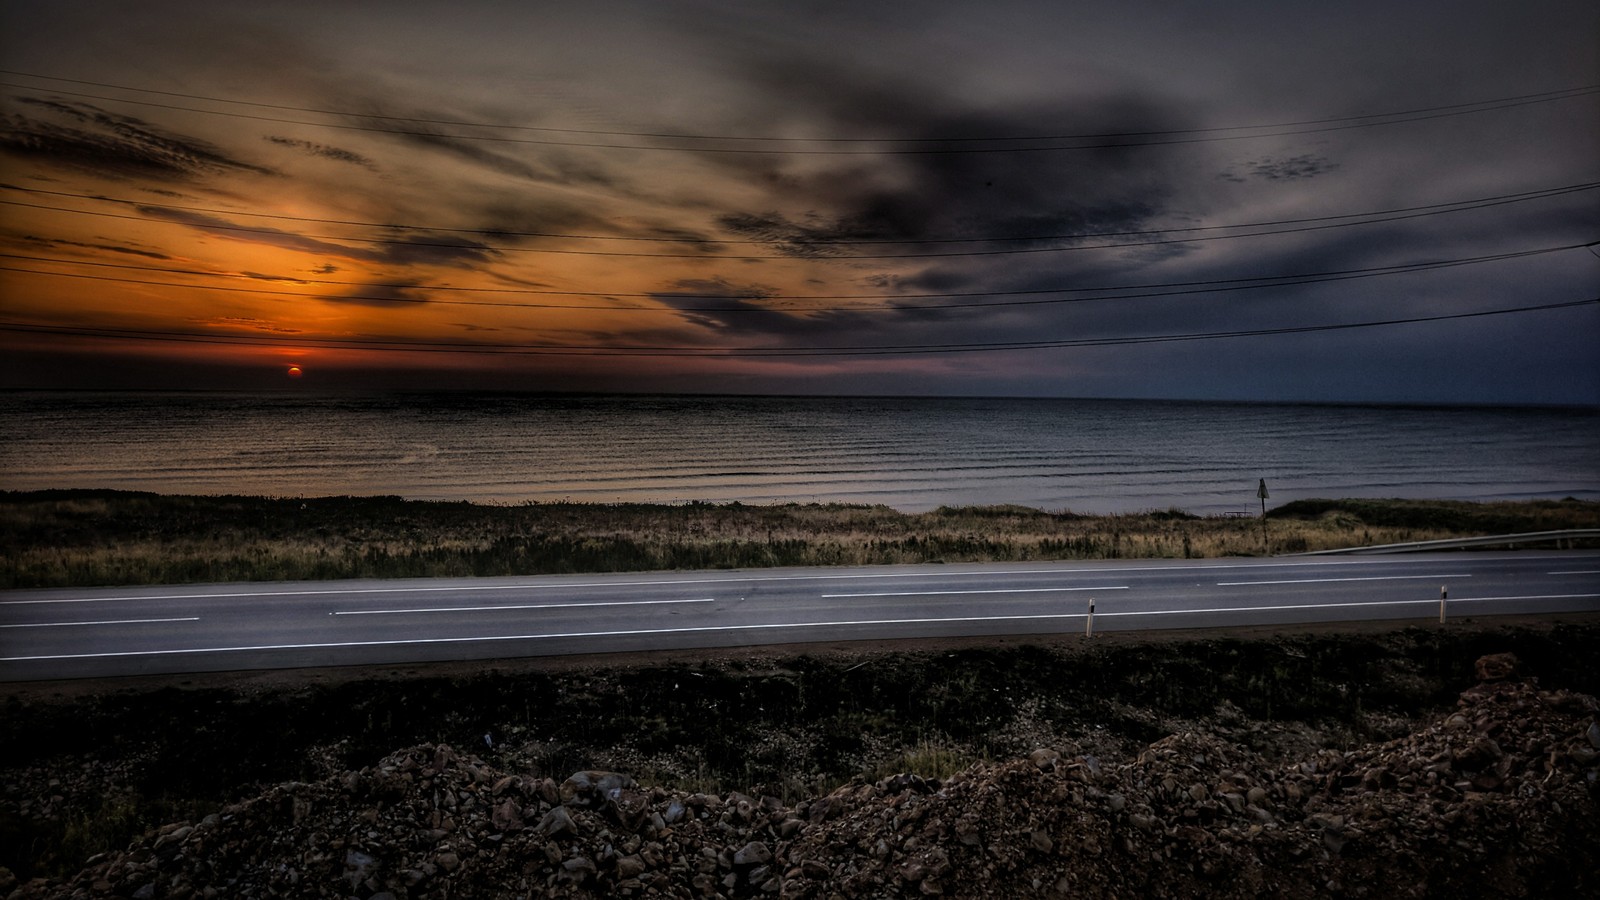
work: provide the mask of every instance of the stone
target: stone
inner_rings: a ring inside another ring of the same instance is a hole
[[[1507,652],[1488,655],[1479,658],[1475,663],[1475,672],[1478,679],[1485,682],[1501,681],[1512,677],[1517,674],[1520,667],[1520,661],[1515,654]]]
[[[496,806],[491,816],[491,823],[494,828],[502,832],[515,832],[524,829],[524,821],[522,817],[520,804],[514,799],[508,798]]]
[[[757,841],[751,841],[741,848],[734,854],[733,861],[734,866],[749,866],[765,864],[772,859],[772,853],[770,849],[765,843]]]
[[[801,862],[801,873],[804,877],[814,880],[825,880],[831,877],[832,871],[825,863],[812,859],[806,859]]]
[[[1035,767],[1043,771],[1054,771],[1061,758],[1061,754],[1053,749],[1041,748],[1030,752],[1029,759]]]
[[[558,837],[563,835],[576,834],[578,830],[577,826],[570,814],[564,806],[556,806],[543,816],[535,828],[538,833],[546,837]]]

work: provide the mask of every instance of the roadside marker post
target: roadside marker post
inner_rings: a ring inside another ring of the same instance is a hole
[[[1086,630],[1085,634],[1086,638],[1092,638],[1095,603],[1094,598],[1089,598],[1088,612],[1086,620]]]
[[[1447,586],[1441,586],[1440,593],[1439,622],[1441,625],[1445,623],[1446,619]]]
[[[1261,477],[1257,493],[1258,498],[1261,502],[1261,519],[1263,535],[1263,552],[1270,554],[1270,544],[1268,538],[1268,530],[1265,503],[1270,495],[1266,484],[1264,478]]]

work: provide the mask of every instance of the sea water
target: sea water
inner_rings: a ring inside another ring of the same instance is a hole
[[[0,395],[0,489],[105,488],[175,493],[287,496],[376,495],[485,502],[835,502],[884,504],[909,512],[956,505],[1013,504],[1097,514],[1177,508],[1204,515],[1258,511],[1257,486],[1265,478],[1273,504],[1310,497],[1395,497],[1481,500],[1572,497],[1600,500],[1600,411],[1590,409],[1393,407],[1104,400],[817,397],[602,396],[464,393],[337,395],[284,394],[7,392]]]

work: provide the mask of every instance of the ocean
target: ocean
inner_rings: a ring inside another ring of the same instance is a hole
[[[943,506],[1010,504],[1087,513],[1119,513],[1178,508],[1202,515],[1259,512],[1258,483],[1266,479],[1270,505],[1312,497],[1393,497],[1483,500],[1549,498],[1600,499],[1600,410],[1530,408],[1440,408],[1103,400],[805,397],[601,396],[465,393],[345,394],[0,392],[0,489],[105,488],[159,492],[280,496],[380,495],[507,504],[556,501],[615,502],[870,503],[916,512]]]

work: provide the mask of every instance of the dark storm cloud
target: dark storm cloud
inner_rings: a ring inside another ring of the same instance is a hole
[[[275,171],[237,158],[206,141],[170,132],[136,118],[107,112],[89,104],[24,97],[17,101],[40,113],[36,116],[13,113],[0,118],[5,125],[0,138],[0,151],[56,166],[70,168],[112,178],[148,178],[160,180],[191,180],[200,176],[244,172],[273,175]]]
[[[778,209],[729,211],[718,219],[719,226],[744,238],[771,241],[793,256],[815,256],[839,251],[828,242],[951,239],[1026,239],[1139,229],[1165,211],[1173,178],[1161,154],[1134,147],[1100,146],[1085,149],[1033,151],[1040,141],[993,140],[1054,134],[1099,135],[1168,130],[1185,126],[1183,118],[1152,97],[1125,95],[1051,103],[1018,102],[978,108],[928,83],[893,83],[839,66],[822,67],[799,61],[783,66],[759,64],[755,78],[772,106],[806,122],[806,132],[893,141],[865,146],[904,152],[869,155],[799,155],[730,160],[726,165],[769,191]],[[1086,143],[1113,144],[1120,141],[1093,139]]]
[[[279,136],[266,136],[265,141],[298,150],[313,156],[356,165],[371,171],[377,171],[377,165],[371,159],[353,151],[309,141]]]

